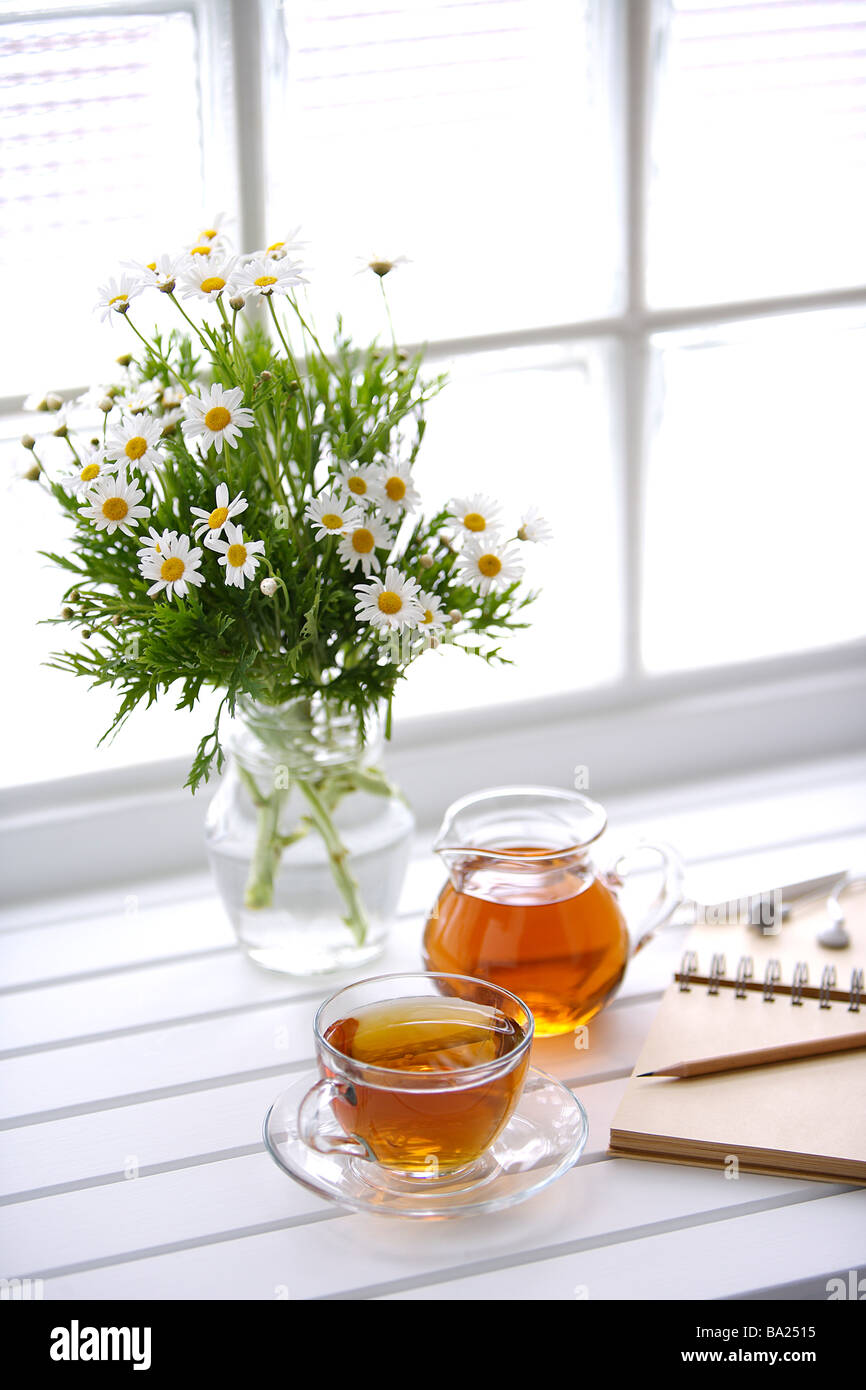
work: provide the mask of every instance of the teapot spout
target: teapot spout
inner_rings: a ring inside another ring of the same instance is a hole
[[[467,848],[463,848],[437,842],[434,846],[435,851],[444,863],[451,883],[457,892],[463,891],[467,872],[473,860],[477,858],[477,853]]]

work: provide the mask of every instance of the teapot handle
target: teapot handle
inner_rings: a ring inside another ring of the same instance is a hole
[[[611,873],[605,876],[608,882],[614,888],[622,885],[626,877],[637,869],[640,856],[647,853],[657,856],[664,875],[662,885],[630,948],[630,957],[638,953],[670,918],[675,910],[683,901],[684,866],[677,851],[663,842],[640,841],[637,845],[618,858]]]

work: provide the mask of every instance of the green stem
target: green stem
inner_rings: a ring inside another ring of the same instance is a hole
[[[367,917],[360,895],[359,887],[348,866],[348,851],[342,842],[332,819],[322,800],[309,782],[299,779],[296,784],[308,802],[311,809],[309,817],[321,836],[330,860],[334,879],[347,907],[347,914],[343,919],[358,944],[363,945],[368,929]]]

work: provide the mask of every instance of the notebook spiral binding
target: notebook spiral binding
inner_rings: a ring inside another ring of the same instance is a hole
[[[679,983],[679,992],[690,992],[695,985],[706,986],[707,995],[718,995],[722,989],[734,989],[736,998],[745,999],[749,993],[761,992],[764,1003],[775,1003],[778,996],[789,997],[792,1007],[802,1007],[805,999],[817,1001],[819,1008],[828,1010],[835,1003],[848,1004],[848,1012],[859,1012],[865,1002],[864,968],[854,968],[848,990],[836,989],[837,979],[835,966],[828,965],[823,969],[819,985],[809,985],[808,963],[799,961],[795,966],[791,983],[783,984],[781,965],[779,959],[770,959],[767,963],[762,981],[755,980],[753,956],[740,956],[734,978],[727,977],[725,955],[713,953],[707,975],[701,974],[697,954],[689,949],[683,956],[680,967],[673,978]]]

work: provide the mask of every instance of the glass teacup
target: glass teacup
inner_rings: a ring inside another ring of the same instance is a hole
[[[413,973],[380,976],[351,985],[331,996],[317,1011],[314,1028],[321,1080],[308,1091],[298,1110],[298,1132],[304,1143],[317,1152],[348,1155],[394,1177],[424,1183],[470,1177],[482,1170],[484,1156],[507,1124],[519,1100],[527,1073],[534,1026],[531,1012],[519,998],[501,987],[460,975]]]

